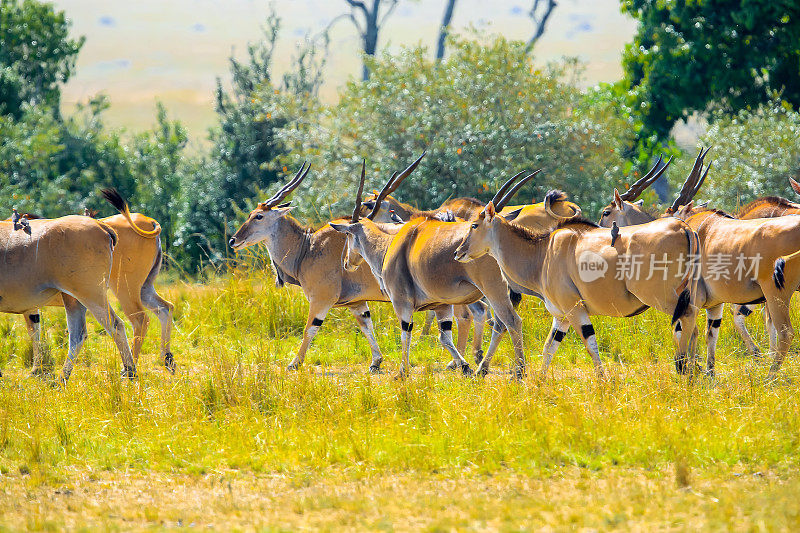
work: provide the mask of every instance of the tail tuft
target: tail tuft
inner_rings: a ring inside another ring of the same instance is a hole
[[[680,293],[672,318],[672,324],[674,324],[687,313],[690,303],[690,292],[688,288],[686,288]]]
[[[116,188],[107,188],[101,190],[101,195],[116,209],[121,213],[128,211],[128,206],[125,200]]]
[[[775,262],[773,273],[773,280],[777,288],[781,290],[785,287],[785,270],[786,262],[784,258],[780,256]]]
[[[115,207],[126,220],[132,229],[139,235],[146,238],[153,238],[159,235],[161,231],[161,227],[157,222],[153,221],[154,228],[151,230],[144,230],[138,227],[132,219],[127,202],[115,188],[106,188],[101,191],[101,196]]]

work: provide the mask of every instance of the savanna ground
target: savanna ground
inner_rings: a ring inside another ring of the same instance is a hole
[[[797,392],[800,368],[793,352],[778,383],[765,385],[766,366],[747,357],[726,313],[722,330],[716,382],[675,377],[667,316],[649,312],[632,319],[599,319],[594,322],[611,378],[602,384],[594,376],[589,358],[573,332],[564,340],[546,381],[510,382],[506,373],[512,348],[505,339],[488,379],[467,379],[443,370],[448,359],[433,337],[414,340],[414,374],[404,382],[392,379],[399,362],[399,328],[387,303],[371,305],[387,373],[368,376],[369,349],[348,311],[331,312],[299,373],[283,370],[298,345],[307,306],[299,289],[273,289],[270,275],[235,273],[202,285],[173,282],[160,289],[177,306],[173,349],[179,369],[171,376],[157,362],[158,326],[153,318],[135,382],[119,379],[119,356],[93,320],[88,341],[66,389],[27,375],[30,353],[20,317],[0,317],[0,359],[4,373],[0,387],[0,529],[48,529],[79,528],[137,529],[182,526],[271,530],[324,529],[448,530],[457,529],[685,529],[788,530],[800,528],[800,403]],[[544,309],[529,298],[521,305],[530,369],[539,369],[540,351],[551,322]],[[48,308],[42,316],[49,352],[58,369],[67,349],[63,311]],[[760,346],[767,343],[758,313],[748,321]]]

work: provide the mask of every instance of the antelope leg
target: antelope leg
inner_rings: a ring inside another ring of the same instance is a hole
[[[749,352],[753,357],[760,357],[760,351],[758,347],[755,343],[746,326],[745,318],[752,313],[752,307],[745,305],[733,305],[731,306],[733,313],[733,323],[738,333],[746,345]]]
[[[309,302],[309,312],[303,335],[303,339],[299,348],[296,356],[288,366],[288,370],[296,370],[304,361],[308,348],[323,322],[327,314],[330,309],[330,305],[324,305],[314,304]]]
[[[453,343],[452,332],[453,306],[447,305],[435,309],[435,312],[439,327],[441,344],[451,353],[455,368],[461,368],[464,374],[472,374],[472,370],[459,351]]]
[[[34,375],[40,372],[43,354],[41,343],[40,330],[41,322],[40,324],[41,316],[39,310],[36,310],[31,312],[23,314],[26,323],[26,327],[32,344],[33,361],[32,362],[31,374]]]
[[[478,301],[468,306],[474,320],[473,345],[473,353],[476,364],[480,364],[483,357],[482,345],[483,337],[483,332],[485,327],[488,314],[488,307],[483,301]]]
[[[376,373],[380,370],[380,366],[382,362],[382,355],[374,334],[373,323],[371,319],[371,315],[367,302],[363,302],[350,307],[350,310],[357,322],[360,330],[369,343],[372,355],[372,360],[369,368],[369,372]]]
[[[87,335],[86,332],[86,307],[76,299],[64,293],[62,297],[66,312],[68,335],[68,354],[62,369],[61,382],[66,383],[70,376],[75,362],[80,352]]]
[[[554,355],[564,337],[569,329],[569,322],[563,318],[553,317],[552,327],[543,348],[543,358],[541,374],[542,379],[546,378],[547,371]]]
[[[568,315],[568,320],[571,325],[580,335],[582,340],[594,363],[596,372],[600,378],[604,377],[604,371],[601,359],[594,329],[588,314],[583,306],[579,304]]]
[[[710,376],[714,376],[715,370],[715,359],[716,347],[719,335],[719,329],[721,326],[722,317],[725,305],[721,304],[707,309],[707,335],[706,339],[707,349],[707,371]]]

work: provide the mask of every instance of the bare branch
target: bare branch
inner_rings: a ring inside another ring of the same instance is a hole
[[[368,12],[368,8],[366,6],[363,1],[357,0],[345,0],[351,7],[361,9],[365,14]]]
[[[528,15],[534,24],[534,33],[527,43],[525,50],[526,54],[531,52],[535,44],[545,31],[547,23],[553,11],[557,5],[556,0],[535,0]],[[543,2],[546,2],[542,16],[537,15]]]
[[[363,51],[366,56],[374,56],[376,53],[379,33],[382,26],[395,10],[400,0],[371,0],[371,7],[369,6],[370,2],[366,0],[344,0],[350,7],[349,19],[352,21],[358,32],[362,42],[362,47]],[[362,66],[362,79],[366,81],[369,77],[369,72],[365,62]],[[359,21],[357,15],[359,11],[364,20]],[[380,13],[382,4],[385,8],[382,16]]]
[[[350,19],[355,27],[356,27],[357,31],[362,38],[363,38],[365,34],[365,30],[362,27],[353,13],[352,12],[348,14],[347,15]]]
[[[335,24],[341,20],[349,18],[357,28],[360,33],[360,30],[354,17],[351,13],[342,13],[331,20],[326,26],[326,27],[312,37],[311,38],[312,41],[315,41],[320,38],[329,39],[329,33]]]
[[[386,20],[393,12],[396,8],[398,4],[398,0],[390,0],[390,4],[388,8],[380,19],[377,23],[378,30],[382,27]],[[377,11],[375,14],[377,19]],[[376,11],[378,8],[376,5]]]

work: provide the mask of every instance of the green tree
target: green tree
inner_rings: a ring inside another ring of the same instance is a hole
[[[136,191],[135,177],[132,172],[127,149],[119,133],[105,129],[101,116],[108,104],[103,96],[91,100],[88,104],[79,106],[78,111],[64,122],[52,116],[48,108],[25,105],[19,121],[7,115],[0,123],[3,141],[3,161],[0,165],[0,216],[9,212],[12,206],[47,217],[54,217],[83,212],[84,206],[108,214],[114,211],[95,193],[102,187],[115,186],[128,198],[132,198]]]
[[[800,114],[784,102],[772,101],[751,111],[742,110],[733,115],[718,115],[709,128],[699,141],[702,146],[713,146],[706,161],[713,159],[713,165],[703,189],[698,193],[698,200],[709,200],[713,206],[732,211],[759,196],[783,196],[797,201],[796,195],[791,189],[788,182],[789,176],[800,181]],[[671,176],[676,182],[686,176],[694,159],[688,155],[681,158]]]
[[[52,170],[57,164],[57,156],[63,149],[61,142],[61,126],[48,111],[26,105],[20,110],[21,114],[18,121],[9,115],[0,115],[0,194],[0,220],[10,216],[12,207],[16,207],[21,211],[42,215],[42,197],[51,197],[57,193],[56,186],[50,179]]]
[[[609,200],[597,194],[609,190],[611,178],[621,179],[630,167],[621,157],[620,148],[630,141],[628,123],[615,115],[614,110],[592,94],[587,97],[576,86],[577,64],[569,63],[538,70],[531,62],[525,43],[496,38],[485,44],[470,40],[453,40],[450,55],[440,62],[430,60],[425,48],[406,49],[397,55],[385,55],[368,61],[371,78],[365,83],[352,81],[346,86],[337,105],[320,109],[317,117],[307,115],[287,126],[281,134],[290,150],[283,164],[289,174],[300,166],[302,160],[312,161],[312,172],[303,187],[296,192],[299,213],[320,220],[349,210],[362,157],[366,158],[372,186],[383,183],[393,171],[400,169],[425,150],[429,153],[411,179],[397,193],[398,198],[424,208],[436,206],[451,196],[473,196],[487,201],[503,180],[521,169],[544,168],[545,172],[519,193],[518,202],[539,201],[549,188],[563,188],[591,214]]]
[[[57,115],[60,103],[60,84],[66,83],[73,71],[77,55],[84,42],[84,38],[73,39],[69,37],[70,24],[63,11],[56,11],[52,4],[29,0],[0,0],[0,114],[9,114],[19,119],[23,112],[22,104],[43,105]]]
[[[136,178],[136,193],[134,197],[136,209],[159,221],[162,228],[161,239],[164,250],[170,250],[174,239],[179,215],[181,194],[193,194],[193,191],[183,191],[181,187],[186,178],[188,155],[184,152],[188,141],[187,131],[178,120],[169,120],[165,106],[158,101],[156,112],[156,124],[152,130],[136,135],[133,140],[132,171]]]
[[[623,59],[625,78],[623,82],[630,91],[632,107],[643,123],[639,138],[650,144],[667,139],[675,122],[696,112],[719,111],[734,113],[742,109],[753,108],[771,99],[774,92],[779,92],[782,98],[796,106],[800,104],[800,2],[792,0],[622,0],[622,9],[640,22],[633,42],[626,47]]]
[[[295,101],[314,101],[320,85],[324,54],[311,42],[299,47],[289,71],[280,77],[273,73],[273,61],[275,46],[280,30],[280,19],[273,13],[267,19],[262,40],[248,45],[247,61],[242,62],[232,56],[229,61],[231,78],[230,89],[226,90],[222,82],[218,80],[215,97],[219,126],[212,131],[211,138],[213,145],[209,155],[197,170],[187,175],[184,190],[188,192],[182,202],[180,227],[176,242],[195,266],[200,259],[216,261],[227,255],[227,237],[234,230],[236,213],[279,179],[282,175],[273,163],[286,151],[276,134],[291,119],[300,118],[290,113],[304,114],[310,103],[295,105]]]

